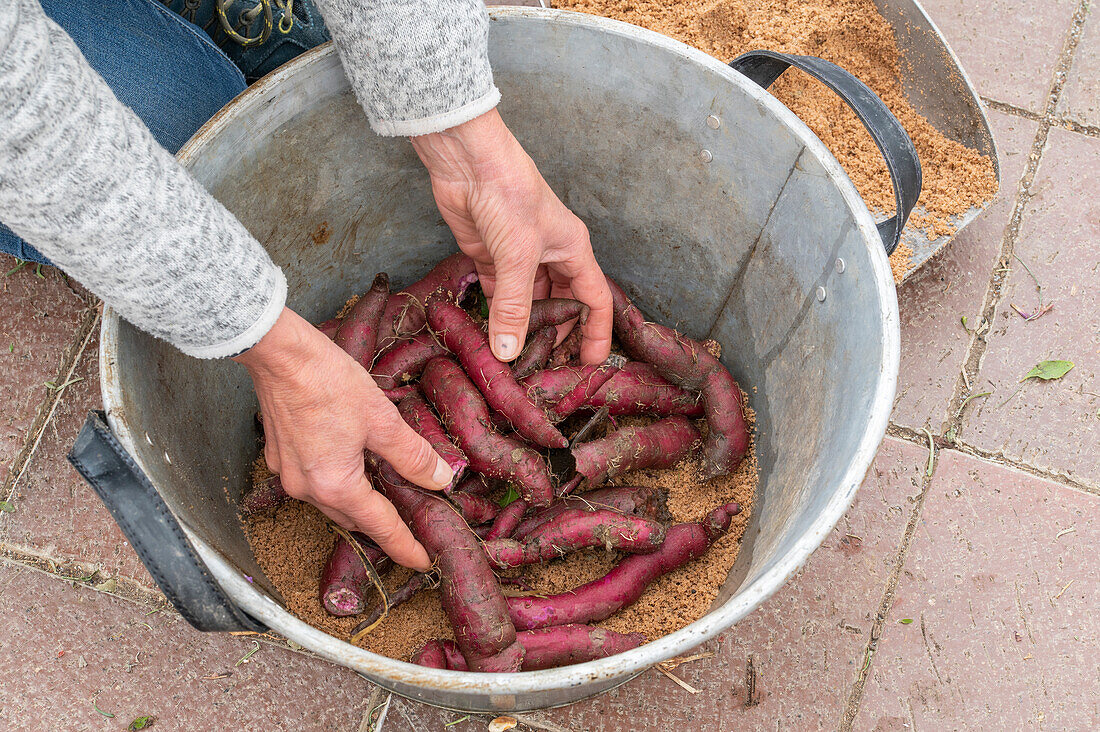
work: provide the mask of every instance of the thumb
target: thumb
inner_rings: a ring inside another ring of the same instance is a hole
[[[489,311],[489,340],[492,351],[499,360],[507,362],[516,358],[523,348],[528,328],[537,265],[529,267],[518,265],[508,266],[502,263],[496,267],[495,288]]]
[[[453,470],[434,450],[431,445],[405,422],[394,405],[379,392],[380,401],[370,413],[372,425],[366,447],[388,462],[403,477],[418,486],[432,490],[442,490],[450,484],[454,476]]]

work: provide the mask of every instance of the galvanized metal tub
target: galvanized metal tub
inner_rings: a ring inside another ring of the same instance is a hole
[[[895,391],[899,354],[898,313],[887,259],[871,216],[834,158],[790,111],[730,67],[670,39],[620,23],[556,10],[494,10],[490,37],[493,66],[504,97],[501,112],[559,195],[588,223],[599,261],[654,316],[699,337],[709,335],[724,343],[726,363],[749,394],[757,419],[761,484],[745,548],[711,613],[687,627],[625,654],[566,668],[501,676],[428,669],[369,653],[306,625],[288,613],[251,555],[233,506],[248,480],[248,462],[255,456],[254,397],[246,373],[233,363],[192,360],[106,312],[101,341],[102,393],[112,429],[181,522],[199,554],[228,595],[245,611],[288,638],[400,694],[429,703],[469,711],[523,710],[565,704],[614,687],[649,667],[722,633],[776,591],[820,543],[847,509],[882,438]],[[398,284],[414,280],[454,247],[434,207],[426,176],[406,142],[372,135],[330,47],[305,55],[257,84],[207,125],[179,154],[184,164],[262,241],[290,280],[290,305],[311,320],[326,318],[382,269]]]

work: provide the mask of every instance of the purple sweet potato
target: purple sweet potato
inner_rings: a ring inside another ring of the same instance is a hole
[[[485,496],[468,493],[458,490],[450,492],[449,497],[459,510],[465,521],[471,526],[476,526],[493,521],[500,511],[500,507],[496,503]]]
[[[522,649],[515,641],[515,628],[508,619],[505,598],[478,540],[453,507],[440,497],[418,490],[399,477],[389,464],[382,464],[377,474],[382,488],[414,535],[424,546],[439,573],[442,605],[452,625],[460,649],[475,671],[518,671],[522,659]]]
[[[566,509],[531,532],[523,542],[505,538],[483,542],[483,548],[495,569],[505,569],[533,564],[560,557],[572,551],[597,546],[632,553],[647,553],[658,549],[664,540],[666,527],[650,519],[625,515],[617,511],[601,510]]]
[[[505,417],[521,436],[541,446],[565,448],[569,443],[550,421],[545,411],[534,404],[513,376],[509,365],[498,360],[491,352],[487,336],[464,310],[442,297],[431,297],[427,304],[427,316],[429,325],[450,351],[455,354],[472,381],[490,406]]]
[[[472,471],[467,473],[463,480],[456,487],[454,490],[474,495],[485,496],[492,492],[494,487],[485,476]]]
[[[629,555],[603,577],[566,592],[545,597],[536,596],[507,598],[509,612],[515,628],[525,630],[578,623],[593,623],[607,618],[622,608],[634,603],[655,579],[701,556],[711,543],[727,531],[732,517],[741,511],[738,504],[730,503],[713,510],[703,522],[679,524],[669,528],[663,545],[653,553]]]
[[[671,383],[662,377],[648,364],[638,361],[629,361],[585,401],[584,407],[596,410],[607,405],[610,415],[619,416],[644,415],[663,417],[679,414],[691,418],[702,417],[704,412],[700,394],[687,391]],[[534,402],[545,408],[552,408],[566,394],[598,367],[573,365],[535,371],[520,380]]]
[[[242,496],[238,504],[238,508],[242,516],[246,516],[271,509],[286,503],[291,498],[283,487],[279,476],[273,475],[260,482],[253,484]]]
[[[587,374],[583,376],[573,388],[565,392],[548,412],[551,421],[560,422],[567,418],[587,403],[589,399],[617,373],[625,363],[625,359],[621,356],[612,353],[605,362],[589,370]]]
[[[566,337],[551,353],[548,363],[548,368],[557,368],[571,363],[579,358],[583,335],[582,328],[575,327]]]
[[[533,335],[529,336],[526,344],[522,352],[512,365],[513,378],[520,379],[544,367],[554,346],[557,336],[557,330],[552,326],[546,326],[535,331]]]
[[[546,326],[559,326],[576,319],[581,325],[586,321],[588,314],[588,307],[582,303],[576,300],[561,298],[536,299],[532,303],[528,328],[528,333],[532,333]]]
[[[704,411],[700,395],[681,388],[662,378],[649,364],[631,360],[588,401],[588,406],[595,410],[607,405],[612,415],[639,415],[664,416],[682,415],[689,418],[703,417]]]
[[[523,541],[537,528],[564,511],[574,509],[596,510],[603,509],[617,511],[623,514],[655,519],[660,509],[662,493],[654,489],[646,486],[612,486],[566,497],[535,513],[518,524],[511,534],[511,538]]]
[[[600,439],[578,444],[571,450],[576,462],[576,470],[592,484],[597,485],[617,475],[639,469],[671,467],[692,452],[701,443],[701,435],[689,420],[680,415],[659,420],[643,427],[628,427],[615,431]]]
[[[420,332],[425,327],[424,304],[428,296],[437,291],[444,291],[455,301],[459,300],[469,286],[478,280],[473,260],[461,253],[455,253],[440,262],[423,278],[390,297],[385,308],[381,321],[378,344],[380,352],[389,351],[396,339]]]
[[[590,377],[602,365],[570,365],[539,370],[520,379],[520,385],[524,387],[529,397],[534,403],[547,409],[552,408],[563,396],[576,388],[581,382]]]
[[[408,384],[391,389],[382,389],[383,395],[392,402],[396,404],[411,395],[418,395],[419,391],[416,385]]]
[[[389,350],[379,356],[371,370],[371,375],[380,388],[391,389],[418,378],[425,364],[432,358],[449,353],[429,332],[421,332],[405,338],[397,340]]]
[[[323,606],[332,615],[342,617],[362,613],[366,606],[366,599],[376,590],[359,556],[349,543],[342,537],[338,536],[322,573],[319,589]],[[360,534],[353,534],[376,571],[380,571],[389,565],[390,559],[372,542]]]
[[[506,538],[511,535],[515,528],[520,522],[530,503],[520,498],[511,502],[498,513],[489,530],[483,537],[486,541]]]
[[[444,489],[449,494],[461,479],[469,463],[466,457],[446,433],[442,425],[425,400],[418,394],[411,394],[400,401],[397,406],[399,412],[407,424],[430,444],[435,451],[450,466],[454,473],[453,481]]]
[[[726,369],[706,348],[668,327],[646,321],[643,314],[627,297],[617,284],[608,279],[614,302],[614,331],[625,351],[634,359],[648,362],[666,379],[689,390],[701,391],[709,429],[704,448],[706,477],[713,477],[728,474],[739,462],[747,450],[749,442],[748,428],[744,415],[740,388]]]
[[[534,505],[548,504],[553,495],[548,466],[537,451],[514,439],[501,435],[493,430],[488,409],[478,390],[456,362],[446,357],[437,357],[426,365],[421,382],[422,391],[438,410],[448,434],[454,436],[468,460],[471,469],[488,477],[513,483],[522,495]]]
[[[517,632],[517,639],[525,651],[522,671],[530,671],[558,667],[590,661],[624,652],[642,645],[647,640],[642,633],[620,633],[588,625],[571,624],[554,627]]]
[[[375,356],[379,326],[389,295],[389,281],[386,273],[380,273],[375,278],[370,290],[361,297],[341,321],[333,341],[369,371]]]
[[[645,642],[645,636],[639,633],[624,634],[592,626],[575,624],[525,631],[517,633],[517,640],[525,650],[522,671],[531,671],[558,667],[590,661],[624,652],[637,647]],[[469,671],[468,667],[456,643],[450,640],[431,639],[413,655],[411,662],[422,666],[457,671]]]
[[[445,654],[444,644],[454,644],[453,648],[457,651],[457,644],[450,640],[430,639],[409,658],[411,663],[425,667],[440,669],[449,669],[448,660]],[[465,669],[450,669],[453,670],[469,670]],[[465,665],[465,659],[461,664]]]
[[[337,318],[333,318],[314,325],[314,326],[329,338],[333,340],[341,323],[341,320]]]

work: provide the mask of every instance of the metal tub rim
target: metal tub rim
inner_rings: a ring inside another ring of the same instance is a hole
[[[736,86],[788,128],[823,165],[852,212],[869,252],[874,289],[885,314],[879,325],[884,354],[873,395],[871,413],[837,491],[815,521],[776,564],[736,592],[727,601],[690,625],[623,654],[560,668],[503,675],[430,669],[367,651],[307,625],[256,588],[214,548],[183,523],[189,539],[222,587],[244,610],[289,639],[330,660],[353,669],[377,681],[489,696],[534,693],[604,682],[605,686],[626,680],[657,663],[680,654],[718,635],[738,622],[786,583],[832,530],[849,507],[884,437],[895,392],[900,359],[900,332],[896,297],[891,271],[872,216],[836,158],[796,115],[759,87],[712,56],[660,34],[614,20],[568,11],[527,8],[492,8],[491,19],[517,18],[591,28],[628,38],[666,52],[683,56]],[[264,103],[285,78],[310,65],[339,62],[330,43],[296,59],[255,84],[211,120],[180,151],[178,158],[185,166],[228,121]],[[119,341],[120,317],[108,307],[103,314],[99,357],[102,397],[112,431],[144,470],[137,447],[140,433],[127,422],[120,375],[115,367]]]

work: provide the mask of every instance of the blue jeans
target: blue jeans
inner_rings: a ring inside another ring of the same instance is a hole
[[[70,35],[90,64],[104,79],[119,100],[131,108],[145,123],[160,144],[173,154],[212,116],[247,86],[240,71],[201,29],[168,10],[156,0],[39,0],[44,12]],[[45,257],[0,222],[0,251],[33,262],[50,263]]]

